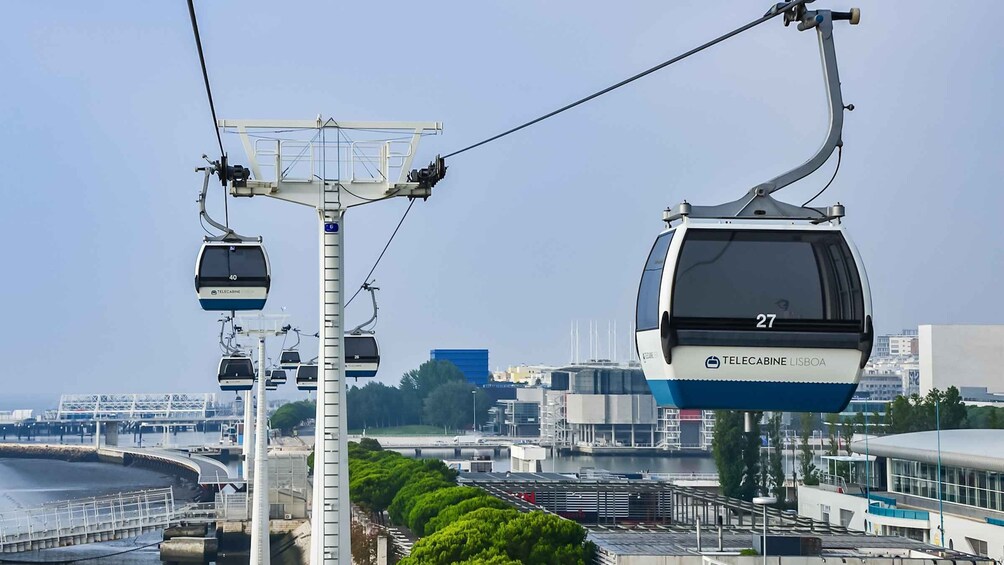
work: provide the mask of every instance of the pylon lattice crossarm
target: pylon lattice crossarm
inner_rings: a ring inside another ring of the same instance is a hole
[[[355,206],[395,196],[426,198],[431,194],[430,185],[409,178],[415,153],[422,136],[442,132],[442,124],[438,122],[341,122],[319,117],[315,120],[219,120],[218,126],[236,131],[247,154],[248,166],[255,178],[244,183],[230,183],[231,195],[244,197],[267,196],[317,208],[342,210]]]

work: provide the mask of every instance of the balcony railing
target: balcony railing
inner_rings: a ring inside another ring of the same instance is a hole
[[[868,509],[868,513],[877,516],[918,520],[929,520],[930,515],[928,511],[914,510],[910,510],[894,508],[885,508],[876,506],[872,506]]]

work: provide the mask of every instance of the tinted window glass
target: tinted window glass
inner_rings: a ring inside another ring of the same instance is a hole
[[[251,362],[245,359],[228,359],[223,362],[222,375],[236,377],[249,377],[253,376],[253,370]]]
[[[771,327],[778,329],[793,328],[819,322],[862,322],[863,302],[860,279],[846,243],[839,232],[825,232],[702,230],[693,229],[688,232],[683,244],[675,275],[673,307],[673,316],[697,322],[704,320],[733,321],[743,328],[754,328],[759,314],[776,316]]]
[[[280,357],[280,363],[300,363],[300,358],[298,352],[294,351],[288,351],[282,353]]]
[[[286,380],[285,370],[272,370],[270,376],[273,381],[282,381]]]
[[[372,358],[378,355],[376,339],[370,336],[345,336],[345,343],[346,358],[351,359],[356,356],[363,357],[368,357]]]
[[[653,246],[645,266],[639,287],[636,309],[636,327],[638,331],[657,328],[659,321],[659,299],[662,274],[669,246],[675,231],[670,231],[659,236]]]
[[[205,247],[200,265],[200,277],[215,279],[229,280],[230,275],[236,275],[239,279],[264,279],[267,275],[267,267],[263,251],[260,246],[244,246],[214,245]]]
[[[297,369],[297,379],[303,381],[317,381],[317,365],[304,365]]]

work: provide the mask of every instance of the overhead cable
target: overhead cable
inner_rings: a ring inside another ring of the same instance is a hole
[[[364,284],[360,286],[352,296],[345,304],[346,308],[355,299],[369,281],[371,277],[399,230],[405,219],[415,203],[414,198],[409,204],[390,237],[367,275],[364,279]]]
[[[197,20],[193,0],[187,0],[194,36],[199,57],[206,90],[213,121],[213,128],[217,137],[221,155],[225,154],[219,129],[217,116],[211,89],[203,49],[199,32]]]
[[[541,116],[498,134],[443,156],[445,158],[452,157],[494,141],[526,128],[585,103],[689,57],[721,42],[770,20],[780,15],[791,8],[804,3],[807,0],[794,0],[789,2],[776,4],[766,15],[677,56],[610,86]]]

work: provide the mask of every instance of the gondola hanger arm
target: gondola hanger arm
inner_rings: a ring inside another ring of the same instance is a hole
[[[773,199],[772,194],[818,170],[842,144],[843,110],[853,111],[853,105],[844,106],[841,91],[833,38],[833,21],[846,20],[855,26],[860,20],[860,11],[854,8],[847,12],[832,12],[828,10],[807,10],[804,4],[799,3],[792,5],[776,5],[769,13],[784,12],[785,26],[797,21],[799,31],[816,29],[828,101],[829,123],[823,143],[813,156],[800,165],[763,183],[758,184],[737,200],[719,205],[703,206],[693,205],[685,201],[664,211],[663,220],[668,224],[686,218],[730,219],[735,218],[784,219],[800,219],[822,222],[841,219],[844,212],[843,206],[837,205],[823,208],[798,206]]]
[[[347,332],[350,335],[374,334],[374,330],[365,330],[364,328],[371,325],[377,320],[378,312],[378,308],[375,293],[380,288],[373,286],[374,281],[371,282],[363,283],[362,288],[370,293],[373,307],[373,312],[371,318]]]
[[[751,191],[751,196],[771,194],[805,177],[819,169],[842,143],[843,110],[853,111],[853,105],[844,106],[843,102],[833,37],[833,20],[847,20],[852,26],[860,22],[860,11],[854,7],[848,12],[833,12],[829,10],[807,10],[805,5],[796,5],[786,11],[784,18],[785,25],[798,21],[798,31],[816,29],[826,89],[829,117],[829,122],[826,135],[822,144],[815,154],[802,164],[788,171],[754,187]]]
[[[221,166],[226,166],[219,163],[210,163],[210,165],[197,168],[196,171],[204,172],[204,182],[198,200],[200,217],[204,219],[207,223],[223,233],[219,236],[214,237],[206,236],[205,241],[232,241],[236,240],[245,241],[261,241],[261,237],[254,237],[242,236],[229,227],[214,220],[208,213],[206,207],[206,201],[208,190],[210,177],[214,174],[219,173]]]

